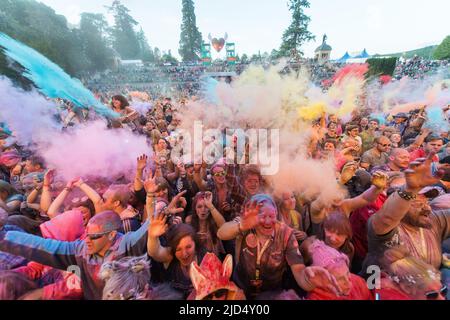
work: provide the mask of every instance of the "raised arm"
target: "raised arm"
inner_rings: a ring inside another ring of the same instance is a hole
[[[167,264],[171,262],[173,258],[169,248],[163,247],[160,242],[159,237],[166,233],[168,229],[167,220],[167,216],[161,212],[155,217],[150,217],[150,221],[148,231],[148,236],[147,247],[148,255],[157,261],[161,263]]]
[[[51,219],[52,219],[58,215],[61,207],[68,194],[70,193],[73,187],[73,182],[69,182],[66,186],[51,204],[49,208],[47,213],[50,218]]]
[[[100,195],[80,178],[75,182],[74,181],[74,186],[78,187],[81,191],[83,191],[94,204],[96,213],[102,212],[101,211],[102,207],[104,203],[104,201]]]
[[[388,233],[398,226],[409,210],[412,202],[416,197],[419,191],[423,188],[429,185],[432,185],[438,182],[440,177],[444,175],[444,171],[439,171],[437,176],[433,176],[431,169],[432,160],[435,154],[431,153],[427,159],[418,159],[410,164],[409,169],[405,171],[406,185],[403,190],[395,193],[387,200],[379,212],[376,213],[370,221],[371,221],[373,229],[377,235],[384,235]]]
[[[407,151],[411,152],[421,147],[425,140],[431,132],[431,130],[427,128],[424,128],[421,133],[411,145],[406,148]]]
[[[49,170],[45,173],[44,177],[42,191],[40,202],[40,206],[42,211],[46,213],[47,213],[52,202],[52,198],[50,190],[51,185],[53,182],[55,171],[56,170]]]
[[[137,158],[137,168],[135,177],[134,182],[134,190],[137,191],[141,191],[144,186],[142,182],[143,178],[143,172],[147,164],[148,156],[144,154]]]
[[[217,234],[218,238],[225,241],[236,239],[240,235],[256,227],[258,223],[258,214],[262,204],[257,205],[256,201],[246,205],[243,217],[239,217],[232,221],[224,223],[219,229]]]
[[[211,192],[207,192],[205,198],[205,204],[210,211],[213,218],[218,228],[219,228],[226,223],[225,219],[224,218],[220,212],[216,209],[212,202],[212,194]]]
[[[62,270],[67,270],[68,267],[77,264],[76,255],[81,253],[84,245],[84,241],[66,242],[49,239],[46,239],[22,232],[0,232],[0,250],[15,255],[22,256],[28,260],[33,261],[52,267]]]
[[[345,214],[349,217],[352,212],[356,210],[364,207],[376,201],[378,197],[383,191],[386,187],[388,179],[388,176],[384,173],[380,171],[376,171],[372,177],[372,183],[371,187],[362,194],[354,198],[346,199],[341,202],[341,208]]]
[[[197,185],[199,187],[200,191],[206,191],[207,189],[207,185],[205,181],[204,181],[201,173],[202,165],[200,164],[194,164],[194,176],[193,174],[194,181]]]

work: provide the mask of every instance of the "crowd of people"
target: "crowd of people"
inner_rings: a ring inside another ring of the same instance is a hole
[[[146,137],[149,145],[149,154],[136,154],[136,168],[134,181],[100,179],[79,177],[64,185],[55,178],[58,174],[35,151],[12,141],[14,133],[0,127],[0,299],[31,299],[196,300],[375,300],[439,300],[448,298],[447,289],[450,279],[450,200],[450,148],[448,132],[433,132],[424,125],[426,116],[419,112],[401,113],[383,123],[365,114],[364,109],[353,113],[352,118],[345,121],[332,114],[324,114],[310,125],[313,131],[306,149],[309,158],[317,162],[334,160],[337,186],[348,195],[330,202],[323,202],[319,192],[304,194],[288,190],[277,193],[258,165],[230,163],[221,158],[209,165],[204,162],[184,162],[182,157],[174,157],[175,150],[182,153],[182,137],[175,134],[183,120],[181,114],[190,105],[188,100],[159,99],[144,115],[133,109],[125,96],[117,95],[108,98],[112,109],[121,116],[109,122],[110,130],[129,130]],[[380,271],[376,282],[371,283],[373,266]],[[227,152],[237,154],[237,137]],[[176,75],[180,70],[171,68],[169,74]]]
[[[449,65],[449,62],[445,60],[441,61],[426,59],[419,56],[412,57],[414,58],[401,61],[399,61],[394,72],[394,78],[399,80],[405,77],[408,77],[412,79],[423,79],[427,75],[432,74],[437,72],[443,68]]]

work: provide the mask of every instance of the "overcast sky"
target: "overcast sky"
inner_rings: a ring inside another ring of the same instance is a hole
[[[450,11],[450,0],[310,0],[311,6],[306,12],[311,18],[310,30],[316,36],[316,40],[305,45],[303,50],[307,56],[312,56],[316,47],[320,45],[324,32],[328,37],[328,43],[333,47],[332,58],[338,58],[346,52],[356,52],[366,48],[370,54],[402,52],[434,44],[439,44],[450,32],[450,25],[448,15]],[[227,32],[229,36],[228,41],[236,43],[236,50],[239,55],[268,51],[280,46],[282,33],[290,25],[290,14],[287,7],[287,0],[194,0],[196,7],[197,24],[206,42],[209,32],[214,37],[221,38]],[[133,17],[139,22],[146,34],[152,47],[158,47],[162,50],[171,49],[173,54],[178,56],[178,47],[181,19],[181,0],[121,0],[129,8]],[[81,12],[106,13],[105,5],[110,5],[113,0],[75,0],[71,1],[53,0],[40,0],[54,9],[57,13],[65,15],[73,25],[79,22]]]

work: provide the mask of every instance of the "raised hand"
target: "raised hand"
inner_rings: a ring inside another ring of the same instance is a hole
[[[44,180],[43,181],[44,185],[48,186],[52,184],[55,176],[55,170],[53,169],[51,169],[47,171],[44,176]]]
[[[186,199],[182,197],[188,192],[185,190],[181,192],[174,197],[167,208],[168,208],[169,213],[175,215],[183,212],[185,208],[181,207],[177,207],[180,201],[186,203]]]
[[[258,215],[263,204],[262,203],[258,204],[255,200],[251,203],[247,204],[244,210],[244,213],[240,223],[240,228],[242,231],[246,231],[250,230],[254,228],[258,225]]]
[[[410,163],[409,167],[410,168],[404,171],[406,180],[406,184],[408,191],[412,191],[416,192],[420,191],[424,187],[438,183],[440,179],[444,176],[445,172],[444,170],[438,170],[437,174],[433,175],[432,171],[432,167],[433,159],[436,153],[430,153],[427,158],[420,158]]]
[[[144,154],[137,158],[137,170],[141,171],[144,170],[147,164],[148,156]]]
[[[156,215],[156,217],[150,217],[150,222],[148,230],[148,236],[153,238],[157,238],[165,234],[168,228],[167,220],[167,216],[161,212]]]
[[[202,166],[202,164],[194,164],[194,170],[196,173],[200,173]]]
[[[156,173],[154,176],[152,172],[150,172],[148,177],[146,181],[143,182],[144,188],[145,189],[147,193],[154,193],[158,190],[158,186],[156,182]]]
[[[358,165],[357,162],[353,161],[346,163],[343,168],[340,176],[340,180],[342,184],[344,184],[348,182],[355,174],[357,169],[358,169]]]
[[[338,295],[340,294],[340,289],[334,276],[329,273],[326,269],[321,267],[312,266],[305,269],[305,275],[308,281],[315,287],[323,289],[327,291],[330,291]]]
[[[180,175],[185,175],[186,173],[186,171],[184,163],[180,160],[177,165],[177,167],[179,171]]]
[[[388,175],[383,172],[379,171],[377,171],[373,173],[372,178],[372,185],[376,186],[378,189],[382,190],[386,188],[388,181]]]
[[[213,207],[212,198],[213,198],[212,193],[208,191],[208,192],[205,193],[205,197],[204,198],[205,204],[207,207],[207,208],[211,209]]]
[[[76,188],[80,188],[82,184],[84,184],[85,183],[81,177],[79,177],[75,179],[72,182],[73,186],[78,187]]]

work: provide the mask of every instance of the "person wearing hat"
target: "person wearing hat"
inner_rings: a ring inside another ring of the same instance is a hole
[[[405,113],[401,112],[394,116],[394,120],[391,124],[390,126],[394,128],[402,134],[403,134],[406,128],[407,128],[409,116]]]

